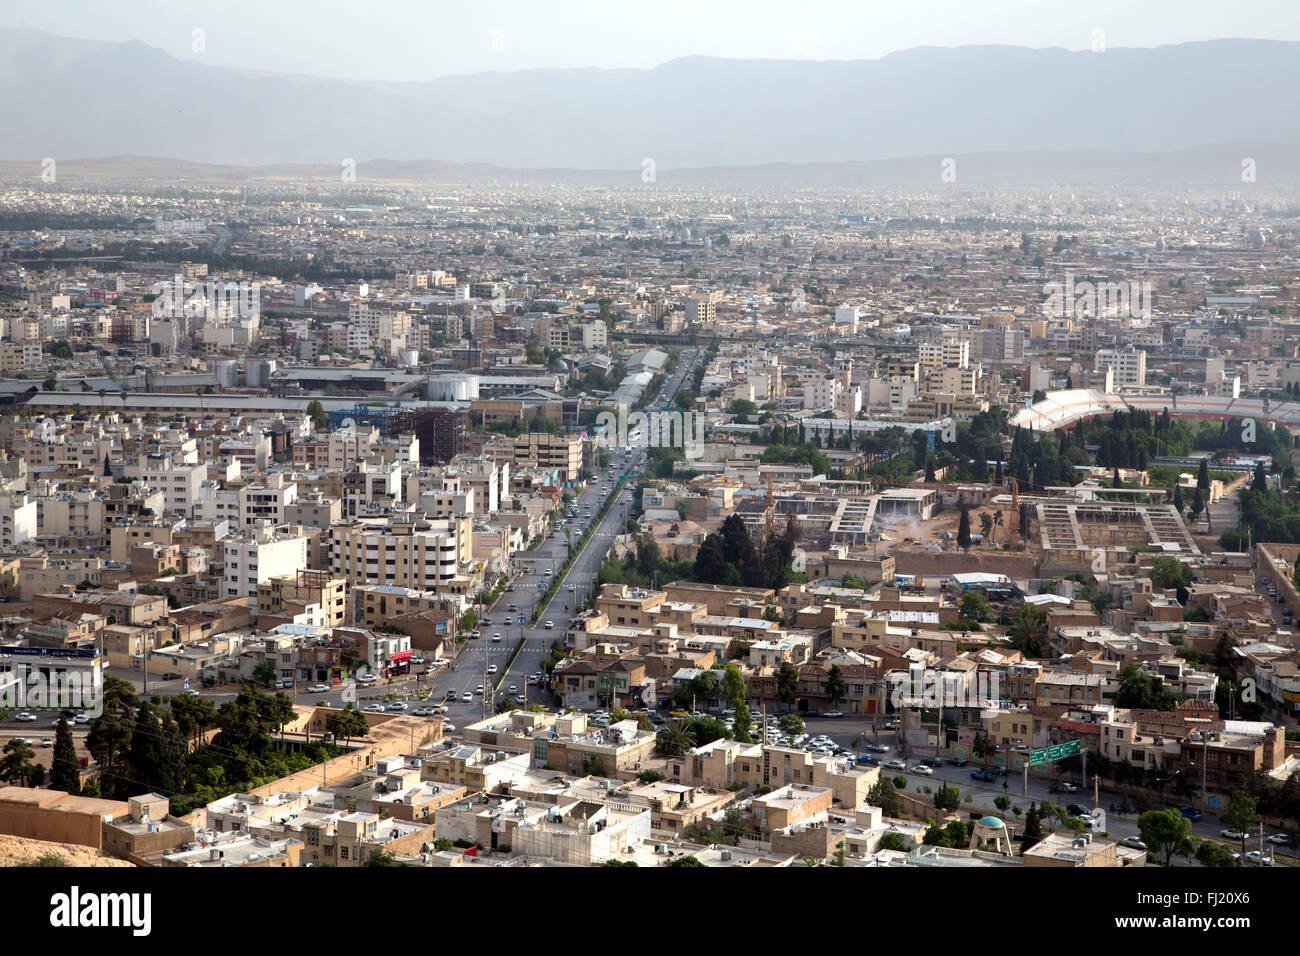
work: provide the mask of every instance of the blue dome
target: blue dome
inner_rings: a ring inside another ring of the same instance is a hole
[[[980,826],[996,828],[1001,828],[1005,826],[1004,821],[992,815],[981,818],[978,822]]]

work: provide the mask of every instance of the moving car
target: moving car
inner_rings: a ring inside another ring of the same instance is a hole
[[[1131,836],[1121,841],[1122,845],[1127,847],[1144,851],[1147,849],[1147,846],[1140,838]]]
[[[471,692],[467,691],[461,695],[461,700],[464,702],[472,702],[474,696]]]
[[[1231,829],[1222,829],[1220,835],[1226,839],[1237,840],[1239,841],[1245,839],[1247,835],[1243,832]]]
[[[931,767],[924,764],[920,764],[913,767],[910,772],[915,774],[927,776],[933,775],[933,770]]]
[[[308,693],[326,693],[329,691],[329,687],[324,684],[316,683],[318,684],[311,685],[308,689]]]
[[[832,710],[824,713],[824,718],[840,718],[844,716],[843,713],[837,710]]]
[[[388,710],[397,711],[402,711],[407,710],[407,704],[401,701],[395,701],[387,704]]]
[[[34,722],[38,719],[37,715],[24,711],[17,714],[14,719],[19,722]]]
[[[544,628],[548,630],[553,629],[554,625],[552,621],[548,620],[544,622]]]
[[[952,766],[962,767],[966,766],[968,762],[965,758],[959,757],[951,757],[953,758],[948,758],[947,763]]]
[[[1203,814],[1191,806],[1181,807],[1179,811],[1182,816],[1197,822],[1202,818]]]
[[[377,703],[364,705],[363,710],[367,712],[382,713],[386,711],[386,709],[384,705]]]
[[[976,780],[985,781],[992,781],[997,779],[999,775],[994,768],[986,767],[971,772],[971,778]]]
[[[884,763],[883,766],[888,769],[902,770],[906,770],[906,765],[904,761],[899,759],[894,759]]]
[[[375,683],[379,680],[374,674],[366,673],[357,678],[358,682],[364,684],[370,684]]]

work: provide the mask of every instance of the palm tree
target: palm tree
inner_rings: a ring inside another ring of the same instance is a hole
[[[660,753],[666,756],[680,756],[695,745],[695,739],[690,729],[681,720],[675,720],[658,732],[656,746]]]

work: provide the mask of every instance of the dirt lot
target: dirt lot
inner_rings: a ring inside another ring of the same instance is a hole
[[[133,867],[128,861],[100,856],[97,851],[85,846],[56,843],[0,835],[0,867],[16,867],[47,855],[55,855],[63,858],[71,867]]]

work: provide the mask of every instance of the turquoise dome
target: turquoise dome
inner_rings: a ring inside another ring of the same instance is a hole
[[[1005,826],[1004,821],[999,818],[990,815],[982,818],[978,821],[979,825],[986,827],[1000,828]]]

